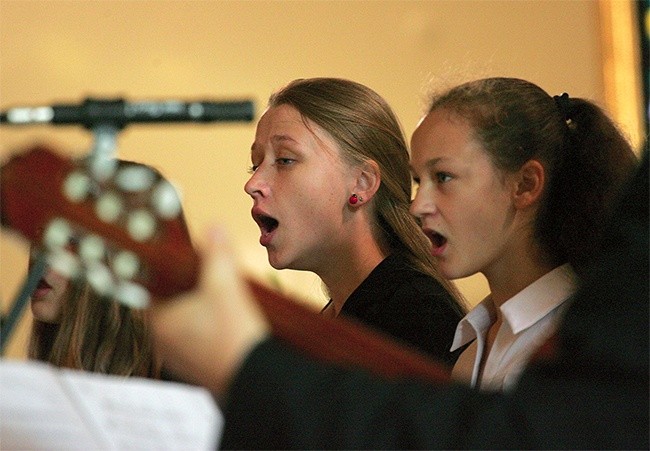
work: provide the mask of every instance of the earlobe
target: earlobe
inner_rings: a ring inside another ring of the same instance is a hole
[[[381,181],[381,176],[378,164],[373,160],[368,160],[361,166],[357,177],[356,186],[353,192],[357,194],[357,196],[367,202],[372,198],[379,188]]]
[[[545,167],[537,160],[529,160],[523,165],[517,173],[517,183],[514,195],[515,206],[519,208],[525,208],[538,202],[542,195],[545,184]]]

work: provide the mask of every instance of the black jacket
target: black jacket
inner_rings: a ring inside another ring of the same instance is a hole
[[[404,258],[394,254],[383,260],[348,298],[342,307],[341,315],[358,321],[399,341],[452,366],[459,354],[449,352],[457,324],[464,317],[460,307],[454,308],[454,298],[433,278],[409,267]]]

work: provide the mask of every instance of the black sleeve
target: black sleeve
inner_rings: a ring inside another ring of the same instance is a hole
[[[229,401],[224,409],[226,420],[221,446],[225,449],[428,449],[455,448],[464,441],[463,424],[471,420],[469,413],[479,404],[485,412],[498,396],[477,393],[468,388],[452,385],[443,390],[433,386],[408,382],[389,382],[375,378],[363,372],[324,366],[306,358],[274,339],[262,343],[252,352],[231,388]]]
[[[226,423],[221,445],[225,449],[648,449],[648,379],[638,375],[614,374],[608,369],[597,374],[589,372],[572,374],[561,366],[536,366],[525,373],[514,391],[506,394],[480,392],[458,385],[437,386],[411,382],[390,382],[372,377],[364,373],[324,366],[303,357],[276,340],[269,340],[253,351],[233,386],[225,413]]]

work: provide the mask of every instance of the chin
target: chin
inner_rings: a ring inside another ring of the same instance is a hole
[[[269,256],[268,261],[271,267],[272,267],[277,270],[288,269],[290,269],[286,263],[282,261],[277,258],[273,258],[270,254]]]
[[[442,276],[447,279],[452,280],[463,278],[469,276],[464,272],[459,270],[448,266],[449,265],[439,264],[439,271]]]
[[[50,312],[44,312],[37,309],[32,309],[32,315],[35,320],[43,323],[52,324],[57,324],[61,321],[55,315]]]

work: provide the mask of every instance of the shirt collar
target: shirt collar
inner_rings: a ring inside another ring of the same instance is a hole
[[[554,269],[531,284],[501,305],[500,309],[504,318],[508,323],[513,333],[517,334],[534,324],[561,304],[576,291],[577,281],[575,274],[569,264],[564,264]],[[484,336],[496,318],[495,307],[490,296],[487,296],[459,322],[450,351],[454,351],[480,336]]]
[[[516,334],[526,329],[537,322],[561,304],[574,293],[577,285],[576,275],[568,263],[554,269],[537,280],[500,306],[504,319],[508,322],[512,331]]]
[[[453,352],[471,341],[483,335],[494,321],[495,315],[494,305],[489,295],[473,308],[459,323],[457,327],[450,351]]]

